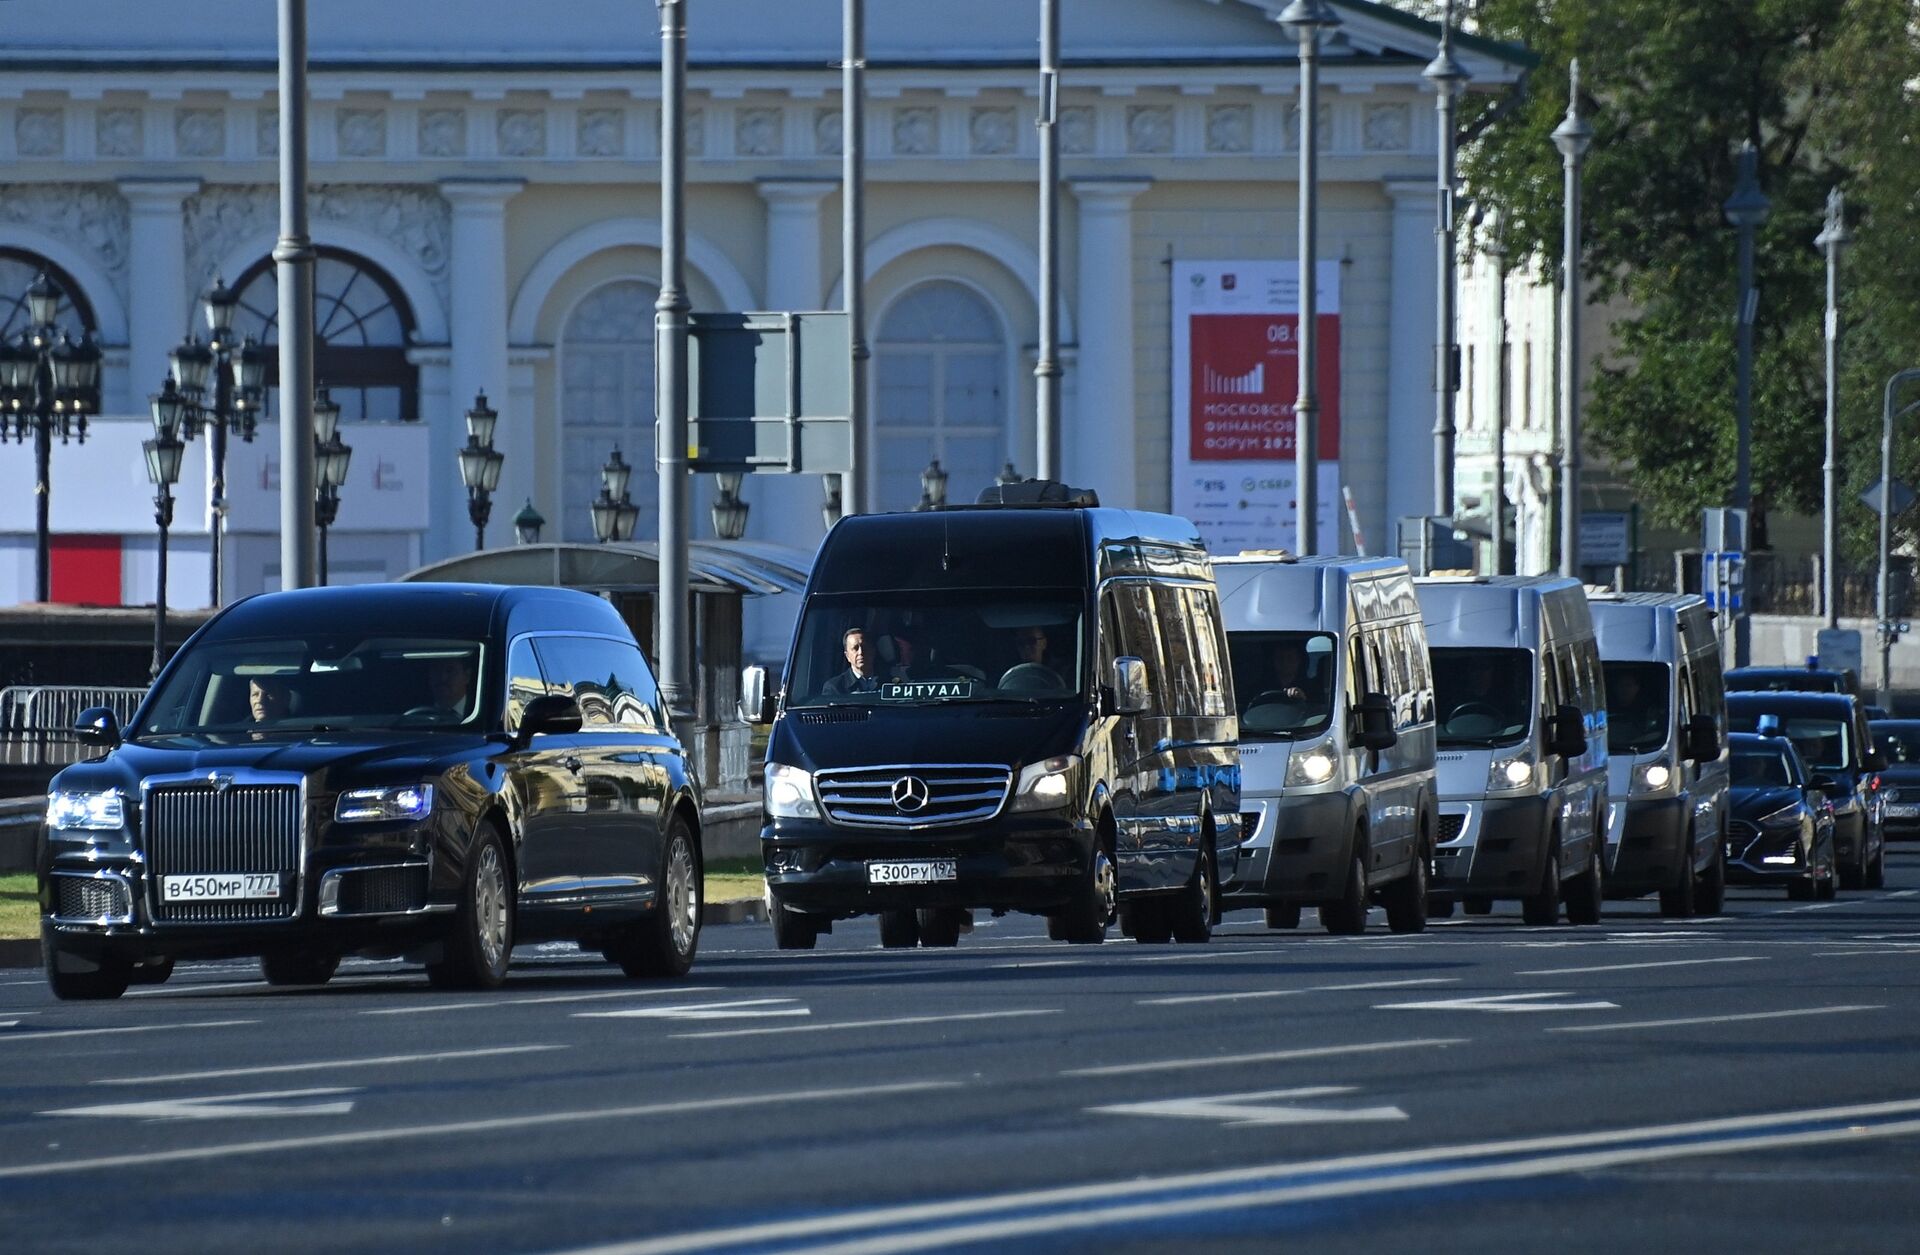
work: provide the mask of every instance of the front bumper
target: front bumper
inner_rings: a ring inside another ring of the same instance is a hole
[[[1314,903],[1338,894],[1344,882],[1352,830],[1350,798],[1343,792],[1247,799],[1243,804],[1244,821],[1251,829],[1241,847],[1238,871],[1223,888],[1224,895],[1244,905],[1265,901]]]
[[[1558,802],[1556,793],[1509,799],[1440,801],[1441,835],[1456,834],[1436,845],[1431,893],[1442,896],[1524,897],[1538,889],[1542,878]]]
[[[1726,868],[1727,883],[1746,886],[1778,886],[1809,879],[1813,873],[1802,844],[1802,833],[1798,827],[1763,829],[1744,821],[1733,821],[1729,826]],[[1766,862],[1770,858],[1791,860],[1791,862]]]
[[[1635,896],[1676,886],[1684,868],[1691,875],[1692,863],[1688,824],[1692,800],[1683,794],[1670,798],[1651,798],[1612,803],[1626,808],[1619,840],[1614,850],[1607,885],[1610,896]]]

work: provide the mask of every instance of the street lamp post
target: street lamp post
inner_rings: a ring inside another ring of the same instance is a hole
[[[922,496],[915,511],[931,511],[944,509],[947,501],[947,486],[949,475],[941,466],[939,460],[935,457],[921,473]]]
[[[1059,336],[1056,318],[1059,263],[1059,142],[1057,121],[1060,80],[1060,23],[1059,0],[1041,0],[1039,101],[1036,120],[1039,155],[1039,209],[1038,236],[1040,260],[1038,328],[1039,342],[1034,371],[1036,382],[1037,471],[1039,479],[1061,480],[1061,438]]]
[[[209,435],[212,470],[210,490],[210,606],[220,606],[223,594],[224,520],[229,509],[225,494],[225,474],[229,433],[239,434],[244,441],[253,441],[263,404],[266,367],[266,352],[250,337],[240,342],[231,324],[239,298],[219,277],[201,299],[209,338],[203,343],[190,334],[170,355],[173,375],[186,406],[181,430],[188,438],[204,429]]]
[[[541,531],[546,521],[528,498],[521,511],[517,513],[513,520],[517,543],[528,545],[539,543]]]
[[[315,443],[315,520],[318,531],[318,584],[323,587],[329,583],[328,537],[330,528],[338,516],[340,489],[346,481],[352,449],[342,442],[338,429],[341,407],[332,401],[325,385],[317,387],[313,407],[313,431]]]
[[[1506,432],[1509,404],[1509,333],[1506,303],[1506,251],[1503,223],[1497,212],[1490,212],[1486,219],[1487,232],[1484,250],[1492,265],[1494,302],[1493,319],[1496,355],[1496,381],[1491,439],[1491,458],[1493,471],[1491,523],[1492,574],[1505,574],[1505,551],[1507,542],[1505,482]]]
[[[1771,204],[1760,188],[1758,178],[1758,151],[1750,139],[1741,147],[1736,188],[1722,208],[1727,220],[1737,229],[1739,282],[1737,325],[1736,421],[1737,425],[1736,477],[1732,505],[1746,515],[1750,538],[1752,525],[1751,406],[1754,325],[1759,297],[1754,284],[1754,238],[1756,229],[1768,220]],[[1743,601],[1734,618],[1734,666],[1749,666],[1751,624]],[[1742,537],[1743,552],[1750,545],[1749,537]]]
[[[492,493],[497,489],[505,455],[493,447],[493,438],[499,415],[488,406],[485,393],[476,394],[474,406],[466,414],[468,441],[458,453],[461,477],[468,492],[468,516],[475,529],[476,550],[484,549],[484,531],[490,517]]]
[[[1582,163],[1593,139],[1593,130],[1581,114],[1579,64],[1577,58],[1571,62],[1568,112],[1551,136],[1563,159],[1563,217],[1561,370],[1560,495],[1560,574],[1577,578],[1579,571],[1580,490],[1581,486],[1580,353],[1579,332],[1582,295],[1580,260],[1582,238],[1580,192]]]
[[[1321,36],[1339,25],[1339,18],[1324,0],[1293,0],[1276,20],[1298,39],[1300,68],[1299,143],[1300,207],[1298,229],[1298,266],[1297,389],[1295,406],[1296,544],[1299,553],[1310,555],[1318,552],[1317,527],[1318,402],[1317,393],[1317,233],[1318,63]]]
[[[628,490],[633,468],[626,463],[616,446],[602,470],[602,493],[590,506],[596,538],[602,543],[630,540],[634,533],[640,509],[631,502]]]
[[[150,404],[155,436],[142,443],[149,480],[155,487],[155,516],[158,532],[156,594],[155,599],[154,647],[150,673],[156,679],[165,660],[169,531],[174,513],[173,485],[179,480],[184,444],[179,437],[185,406],[172,378],[167,378],[160,393],[151,397]]]
[[[1879,561],[1876,606],[1880,660],[1878,702],[1882,707],[1889,707],[1891,690],[1890,666],[1892,642],[1904,630],[1892,619],[1890,573],[1892,500],[1892,452],[1895,420],[1920,408],[1920,399],[1895,412],[1895,398],[1902,385],[1920,379],[1920,368],[1906,368],[1888,378],[1884,389],[1878,549]]]
[[[36,474],[36,601],[50,600],[50,464],[53,433],[57,430],[64,445],[71,439],[85,442],[88,414],[99,412],[100,349],[88,331],[77,345],[64,330],[54,324],[62,294],[42,272],[25,293],[30,325],[15,342],[0,347],[0,399],[4,400],[4,413],[0,413],[0,437],[4,436],[9,415],[15,440],[23,444],[31,433],[34,443]]]
[[[1438,192],[1436,234],[1437,316],[1434,375],[1435,405],[1434,448],[1434,516],[1450,520],[1455,514],[1455,412],[1459,375],[1456,344],[1457,270],[1455,209],[1456,191],[1456,105],[1470,78],[1452,54],[1454,0],[1446,0],[1439,50],[1422,74],[1435,88],[1438,128]]]
[[[1837,628],[1839,619],[1838,540],[1838,412],[1840,321],[1838,302],[1840,252],[1852,240],[1846,229],[1843,192],[1837,186],[1830,191],[1824,228],[1815,242],[1826,255],[1826,312],[1824,325],[1826,381],[1823,537],[1823,603],[1827,628]]]
[[[717,538],[725,540],[737,540],[744,537],[751,506],[739,496],[744,480],[744,472],[723,472],[716,475],[718,491],[710,509],[712,525]]]

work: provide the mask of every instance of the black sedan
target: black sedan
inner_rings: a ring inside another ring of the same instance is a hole
[[[1871,741],[1863,706],[1857,698],[1841,693],[1740,691],[1726,694],[1729,729],[1783,737],[1792,741],[1808,769],[1832,780],[1826,794],[1834,809],[1836,853],[1843,889],[1883,888],[1885,873],[1884,835],[1877,773],[1887,765]]]
[[[1734,732],[1727,738],[1731,759],[1727,861],[1727,880],[1731,884],[1784,886],[1792,900],[1833,899],[1837,886],[1833,808],[1826,794],[1836,783],[1827,777],[1810,776],[1791,739]]]
[[[1920,838],[1920,720],[1904,719],[1874,719],[1869,726],[1874,741],[1886,764],[1880,773],[1883,808],[1883,826],[1887,837]]]
[[[52,783],[38,865],[46,975],[59,998],[117,998],[130,982],[164,980],[176,958],[258,956],[270,984],[321,984],[349,952],[422,961],[434,985],[489,988],[503,982],[515,942],[569,937],[639,975],[683,976],[697,949],[701,895],[700,796],[633,635],[607,601],[572,590],[420,584],[279,592],[225,608],[174,656],[124,731],[104,708],[82,715],[82,734],[106,752],[62,771]]]

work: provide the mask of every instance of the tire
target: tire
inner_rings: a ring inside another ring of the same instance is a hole
[[[1264,925],[1271,930],[1291,930],[1299,927],[1302,909],[1298,903],[1267,906],[1264,910]]]
[[[1168,943],[1172,936],[1170,901],[1166,896],[1157,894],[1121,904],[1124,931],[1140,944],[1158,945]]]
[[[610,954],[628,977],[680,979],[690,970],[698,949],[701,915],[701,878],[698,848],[684,819],[676,813],[669,819],[661,849],[661,883],[652,912],[628,928]]]
[[[1559,855],[1557,839],[1551,847],[1544,862],[1540,886],[1531,894],[1522,899],[1522,916],[1525,924],[1535,926],[1550,926],[1558,923],[1560,910]]]
[[[917,925],[921,946],[933,948],[951,948],[957,945],[967,919],[967,911],[957,908],[931,908],[918,910]]]
[[[1817,882],[1810,877],[1791,881],[1787,887],[1787,896],[1790,901],[1813,901],[1817,894],[1824,886],[1824,882]]]
[[[1836,899],[1838,891],[1838,883],[1835,876],[1831,875],[1824,880],[1819,882],[1815,890],[1815,895],[1820,901],[1831,901]]]
[[[879,934],[882,947],[889,949],[914,948],[920,943],[920,927],[917,914],[912,908],[881,911],[878,917]]]
[[[1689,918],[1697,914],[1696,881],[1692,866],[1692,853],[1694,834],[1691,828],[1687,833],[1685,853],[1679,875],[1675,884],[1663,888],[1659,891],[1660,913],[1664,918]]]
[[[774,935],[776,948],[780,950],[813,950],[821,930],[815,921],[810,917],[786,907],[769,895],[769,919]]]
[[[1407,934],[1424,932],[1429,915],[1428,896],[1429,877],[1427,855],[1423,849],[1417,852],[1407,873],[1385,888],[1382,894],[1389,930],[1394,933]]]
[[[1716,847],[1707,872],[1700,880],[1696,888],[1696,908],[1699,914],[1705,916],[1718,916],[1723,912],[1725,905],[1726,884],[1725,843],[1724,834],[1719,834],[1716,840]]]
[[[270,986],[282,987],[326,984],[334,975],[340,961],[340,955],[308,951],[268,953],[260,958],[263,977]]]
[[[1596,835],[1592,842],[1588,868],[1569,883],[1565,897],[1567,922],[1577,926],[1593,926],[1601,922],[1605,889],[1604,850],[1601,838]]]
[[[1867,838],[1867,828],[1863,817],[1858,847],[1858,855],[1855,864],[1839,869],[1839,887],[1848,890],[1857,890],[1865,887],[1868,869],[1866,850]]]
[[[42,935],[45,970],[50,989],[56,998],[63,1001],[112,1000],[123,995],[131,981],[132,965],[125,960],[111,954],[100,956],[95,971],[85,972],[62,971],[59,962],[62,952],[43,926]]]
[[[514,885],[499,830],[489,825],[479,829],[471,845],[461,883],[459,901],[445,945],[445,958],[427,967],[429,981],[438,988],[475,989],[496,988],[504,982],[510,964],[515,916]]]
[[[1867,870],[1865,877],[1865,887],[1872,889],[1883,889],[1886,885],[1885,862],[1885,849],[1884,837],[1881,846]]]
[[[1081,877],[1072,900],[1056,917],[1063,940],[1073,944],[1100,944],[1105,941],[1108,927],[1116,912],[1117,878],[1112,860],[1104,844],[1096,841],[1087,870]]]
[[[130,983],[138,985],[163,985],[173,973],[176,961],[170,957],[137,965],[131,970]]]
[[[1331,902],[1322,904],[1318,910],[1325,931],[1333,935],[1359,935],[1365,933],[1368,904],[1366,877],[1366,844],[1364,834],[1356,833],[1341,897]]]
[[[1193,875],[1187,885],[1169,901],[1169,930],[1174,940],[1183,944],[1201,944],[1211,941],[1213,923],[1217,914],[1217,887],[1213,861],[1212,832],[1210,822],[1204,830],[1203,843]]]
[[[1462,899],[1462,907],[1464,914],[1472,916],[1485,916],[1492,914],[1493,900],[1487,897],[1470,896]]]

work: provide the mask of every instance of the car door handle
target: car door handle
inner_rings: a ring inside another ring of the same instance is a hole
[[[575,756],[568,756],[563,760],[563,764],[569,771],[577,774],[582,771],[584,765],[581,759]]]

